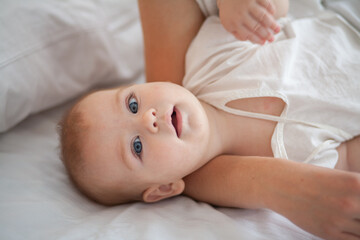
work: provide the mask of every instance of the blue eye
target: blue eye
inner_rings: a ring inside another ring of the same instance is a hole
[[[133,143],[133,149],[136,155],[140,156],[140,155],[142,151],[142,144],[140,139],[138,138],[140,137],[136,137]]]
[[[134,94],[131,94],[128,101],[129,110],[133,113],[136,114],[138,110],[138,104],[136,98],[132,95]]]

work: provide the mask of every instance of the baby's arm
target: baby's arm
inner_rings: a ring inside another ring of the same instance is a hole
[[[200,28],[205,18],[195,0],[168,1],[160,0],[138,0],[144,40],[146,72],[146,79],[148,82],[159,81],[166,81],[176,83],[181,85],[185,72],[185,57],[188,47]],[[288,0],[272,0],[271,8],[274,15],[270,15],[272,19],[286,14]],[[221,14],[227,7],[231,7],[229,0],[223,0],[220,13],[222,18],[226,17],[226,14]],[[263,24],[267,25],[271,24],[276,27],[276,24],[274,20],[269,21],[264,19]],[[244,0],[240,1],[236,0],[237,4],[241,2],[255,1],[257,0]],[[236,17],[240,17],[240,25],[243,16],[236,14]],[[244,14],[248,15],[247,9],[244,9]],[[229,20],[234,19],[232,15]],[[223,22],[226,27],[227,22]],[[260,28],[259,31],[264,28]]]
[[[360,239],[360,175],[343,171],[324,168],[292,161],[272,158],[231,156],[219,156],[194,173],[185,178],[186,185],[185,194],[198,200],[221,206],[248,208],[268,208],[283,215],[300,227],[309,232],[326,239]]]
[[[288,9],[288,0],[217,0],[217,4],[219,9],[219,16],[222,24],[227,31],[231,33],[240,40],[249,40],[254,43],[263,44],[267,41],[272,42],[274,38],[272,34],[280,32],[280,26],[277,24],[275,19],[286,16]]]
[[[200,28],[205,18],[195,0],[166,1],[162,0],[138,0],[139,9],[141,18],[144,40],[146,71],[146,79],[148,82],[159,81],[164,81],[176,83],[181,85],[183,77],[185,73],[185,55],[188,47]]]

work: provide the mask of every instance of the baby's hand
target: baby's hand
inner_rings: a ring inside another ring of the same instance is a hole
[[[244,41],[249,40],[254,43],[263,44],[267,41],[272,42],[274,39],[274,33],[278,33],[280,30],[280,26],[276,22],[274,18],[275,11],[275,7],[272,0],[217,0],[217,4],[219,9],[219,16],[222,24],[226,30],[234,35],[238,39]]]

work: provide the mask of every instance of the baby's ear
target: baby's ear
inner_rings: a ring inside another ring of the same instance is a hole
[[[156,185],[152,186],[145,190],[142,196],[144,202],[156,202],[160,200],[172,197],[180,194],[184,191],[185,185],[184,181],[181,179],[177,181],[172,183],[160,185]]]

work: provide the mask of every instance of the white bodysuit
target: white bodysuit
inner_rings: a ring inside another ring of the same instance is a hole
[[[216,15],[207,19],[191,44],[186,57],[186,74],[182,84],[203,101],[227,112],[247,117],[265,119],[278,122],[272,137],[271,144],[274,157],[288,159],[333,168],[337,162],[338,156],[336,149],[340,143],[360,134],[360,35],[344,21],[332,13],[326,13],[313,19],[301,19],[293,22],[283,19],[281,32],[277,34],[273,43],[262,46],[246,42],[239,41],[224,29]],[[282,99],[286,105],[280,117],[237,110],[224,105],[232,100],[255,97],[276,97]]]

